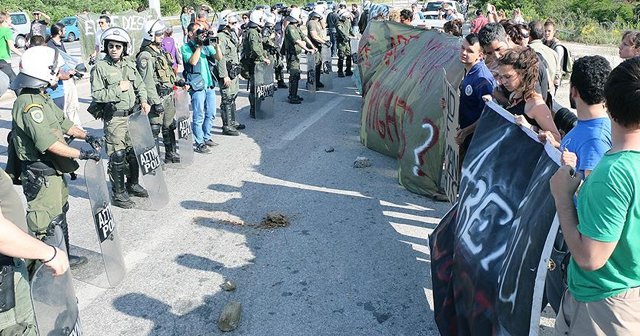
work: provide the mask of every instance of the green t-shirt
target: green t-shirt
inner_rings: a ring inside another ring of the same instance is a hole
[[[603,267],[595,271],[585,271],[571,258],[568,270],[568,279],[569,289],[576,300],[583,302],[599,301],[640,285],[640,151],[622,151],[605,155],[585,181],[579,192],[577,201],[578,231],[583,235],[600,242],[617,242],[615,249]]]
[[[200,73],[203,78],[206,89],[207,88],[214,86],[216,83],[214,78],[213,78],[209,69],[209,64],[205,56],[213,56],[216,54],[216,50],[212,46],[201,46],[200,68]],[[181,48],[181,53],[183,58],[183,62],[186,64],[194,53],[194,50],[190,47],[192,46],[191,42],[184,44]]]
[[[9,47],[9,41],[13,41],[13,34],[11,29],[7,27],[0,27],[0,60],[11,61],[11,51]]]

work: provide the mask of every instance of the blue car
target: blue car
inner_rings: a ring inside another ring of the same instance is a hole
[[[65,36],[63,39],[64,41],[71,42],[78,40],[80,36],[78,26],[78,22],[76,16],[66,17],[62,19],[58,22],[65,26]],[[47,27],[46,32],[47,36],[51,35],[50,34],[50,27]]]

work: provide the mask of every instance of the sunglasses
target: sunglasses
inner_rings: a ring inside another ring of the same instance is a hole
[[[119,44],[109,44],[107,45],[108,49],[115,49],[119,50],[123,48],[123,46]]]
[[[101,25],[107,24],[106,23],[106,21],[99,21],[98,24]]]

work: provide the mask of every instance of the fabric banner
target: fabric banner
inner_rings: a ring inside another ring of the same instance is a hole
[[[455,140],[459,126],[459,100],[460,96],[458,90],[453,87],[446,78],[446,71],[443,77],[443,89],[445,93],[444,97],[446,106],[444,110],[445,126],[444,139],[445,137],[444,167],[442,183],[446,195],[450,202],[454,203],[456,202],[459,184],[459,146]]]
[[[145,22],[157,18],[157,12],[148,9],[142,12],[128,11],[109,15],[111,22],[111,27],[120,27],[127,31],[131,38],[133,47],[133,56],[137,53],[142,41],[142,28]],[[96,34],[101,34],[98,21],[101,14],[90,13],[86,15],[80,14],[77,16],[78,20],[78,29],[80,33],[80,41],[83,60],[87,63],[91,54],[94,52],[97,41],[96,40]]]
[[[450,35],[421,29],[388,21],[371,21],[362,37],[358,49],[358,64],[362,82],[362,91],[364,99],[360,136],[361,140],[365,146],[386,155],[399,158],[399,179],[401,184],[411,191],[430,196],[442,195],[444,191],[441,185],[442,168],[444,148],[444,118],[440,105],[440,100],[444,95],[442,81],[444,68],[451,83],[456,87],[463,76],[463,67],[459,60],[460,39]]]
[[[488,103],[480,119],[462,168],[459,197],[454,219],[447,215],[436,230],[431,241],[433,289],[437,324],[441,335],[537,335],[542,305],[547,264],[558,227],[554,203],[549,186],[550,178],[559,166],[560,153],[550,145],[542,145],[533,132],[515,125],[513,116],[494,103]]]

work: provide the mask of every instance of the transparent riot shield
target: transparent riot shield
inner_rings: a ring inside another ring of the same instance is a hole
[[[308,97],[310,102],[315,100],[315,94],[317,90],[315,79],[315,55],[308,53],[306,56],[306,65],[307,75],[306,88],[309,93]]]
[[[192,129],[192,115],[189,108],[190,100],[190,96],[186,90],[180,88],[174,93],[174,98],[176,110],[176,127],[178,152],[180,155],[180,167],[186,167],[192,164],[194,157]]]
[[[254,72],[254,78],[253,85],[255,86],[256,102],[256,119],[264,119],[272,117],[274,112],[274,97],[275,87],[273,79],[274,77],[274,69],[273,64],[260,63],[255,65]]]
[[[326,90],[330,90],[333,89],[332,59],[331,54],[331,48],[323,44],[321,51],[322,66],[321,67],[321,82],[323,83]]]
[[[142,184],[147,190],[149,194],[148,198],[140,198],[135,201],[141,209],[148,210],[157,210],[163,207],[168,203],[169,199],[167,188],[165,181],[164,174],[162,170],[160,157],[152,133],[148,117],[140,112],[136,112],[128,117],[128,125],[130,138],[132,142],[132,146],[136,155],[142,176]]]
[[[76,296],[73,288],[71,271],[69,269],[62,275],[54,277],[53,272],[46,266],[41,264],[33,275],[31,281],[31,293],[32,303],[39,336],[63,336],[80,335],[82,334],[80,326],[79,315]],[[55,226],[54,234],[45,238],[45,242],[66,252],[61,226]]]
[[[360,41],[360,37],[352,37],[350,40],[350,49],[352,58],[352,62],[355,64],[359,63],[358,53],[358,49]]]
[[[360,62],[358,51],[359,42],[361,41],[359,36],[350,40],[351,54],[353,64],[355,65],[352,78],[354,84],[357,89],[357,92],[362,93],[362,84],[359,67],[358,63]]]
[[[112,288],[118,285],[124,278],[126,274],[126,270],[117,228],[111,209],[109,192],[105,177],[104,163],[101,161],[96,162],[92,160],[88,160],[85,164],[85,182],[87,187],[87,191],[91,206],[92,214],[100,248],[108,285],[107,286]]]

